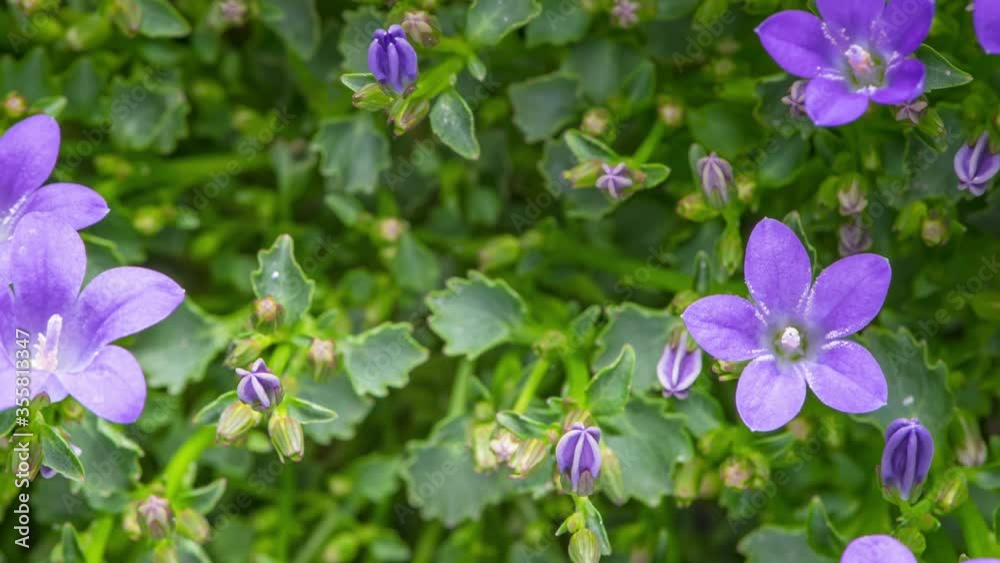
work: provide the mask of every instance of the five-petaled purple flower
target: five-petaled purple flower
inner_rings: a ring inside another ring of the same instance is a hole
[[[917,563],[916,558],[909,549],[893,537],[886,535],[872,535],[861,537],[854,540],[848,545],[841,557],[840,563]]]
[[[685,332],[680,338],[671,339],[665,347],[657,366],[657,375],[663,390],[664,397],[675,397],[679,399],[686,399],[689,394],[689,390],[700,374],[702,367],[702,350],[696,347],[693,351],[688,349],[687,342],[688,338]]]
[[[397,94],[404,92],[405,88],[416,80],[418,73],[418,65],[417,54],[406,38],[405,32],[400,25],[391,25],[388,30],[378,29],[373,33],[373,38],[368,51],[368,68],[379,83],[390,86]]]
[[[930,432],[915,419],[895,419],[885,430],[886,443],[881,464],[881,476],[883,485],[889,489],[897,491],[903,500],[909,500],[913,489],[926,479],[934,455],[934,443]]]
[[[0,167],[3,171],[0,181],[0,282],[9,281],[9,271],[10,240],[21,218],[32,212],[46,212],[56,215],[75,229],[83,229],[100,221],[109,211],[106,201],[93,190],[84,186],[70,183],[56,183],[43,186],[55,167],[60,147],[60,130],[56,120],[46,115],[37,115],[25,119],[10,127],[0,138]]]
[[[146,394],[146,382],[140,365],[132,354],[111,343],[160,322],[179,306],[184,298],[184,291],[174,282],[160,273],[137,267],[114,268],[97,276],[81,291],[87,264],[85,246],[74,228],[52,213],[30,213],[20,220],[11,239],[9,278],[14,288],[0,287],[0,334],[24,335],[24,346],[12,339],[0,339],[0,411],[15,405],[15,348],[30,350],[31,397],[45,393],[53,403],[70,396],[96,415],[116,423],[133,423],[143,411]]]
[[[557,464],[560,472],[570,481],[572,493],[582,496],[588,496],[593,492],[595,483],[600,473],[602,458],[599,444],[601,437],[601,431],[596,427],[586,427],[580,422],[573,424],[558,442],[556,449]]]
[[[608,191],[612,197],[616,198],[620,197],[621,191],[632,186],[633,182],[629,175],[628,170],[625,163],[620,163],[613,167],[603,163],[601,167],[604,173],[596,182],[596,187]]]
[[[1000,172],[1000,154],[994,153],[989,149],[989,137],[987,133],[983,133],[978,139],[974,145],[963,145],[956,153],[954,160],[954,168],[959,181],[959,190],[967,190],[976,197],[984,194],[990,181]]]
[[[241,378],[237,390],[238,397],[243,402],[257,410],[265,411],[282,402],[283,394],[280,379],[268,369],[263,359],[257,359],[252,365],[250,371],[237,368],[236,372]]]
[[[887,4],[881,0],[816,0],[821,19],[808,12],[797,10],[782,11],[768,18],[757,28],[762,44],[778,65],[791,74],[810,80],[805,93],[805,108],[812,121],[818,126],[837,126],[855,121],[866,111],[870,100],[884,105],[896,105],[911,101],[923,93],[926,70],[922,62],[909,56],[915,52],[929,32],[935,9],[934,0],[890,0]]]
[[[986,53],[995,55],[1000,54],[1000,0],[974,0],[974,15],[973,15],[975,30],[979,41]]]
[[[792,230],[779,221],[764,218],[754,229],[747,244],[744,268],[747,286],[754,302],[732,295],[707,296],[688,306],[682,317],[690,333],[703,350],[719,359],[731,362],[750,360],[739,379],[736,395],[737,408],[743,421],[754,431],[775,430],[790,421],[802,409],[808,385],[824,404],[846,413],[868,413],[886,404],[888,391],[882,368],[865,347],[844,338],[866,327],[880,311],[887,293],[892,272],[886,258],[872,254],[856,254],[833,263],[812,282],[812,268],[808,254]]]

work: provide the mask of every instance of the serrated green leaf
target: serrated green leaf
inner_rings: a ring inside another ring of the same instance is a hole
[[[382,325],[357,336],[347,338],[340,345],[343,354],[345,368],[357,393],[361,395],[387,396],[389,387],[402,388],[409,380],[409,373],[416,367],[426,361],[429,353],[411,335],[412,326],[407,323]]]
[[[258,252],[258,269],[252,273],[251,280],[255,295],[259,299],[269,296],[273,298],[284,308],[283,323],[288,326],[293,325],[307,312],[311,303],[316,283],[309,279],[297,262],[294,255],[294,241],[288,234],[278,236],[272,248]]]
[[[293,418],[302,424],[310,424],[330,422],[334,421],[338,417],[336,412],[323,406],[308,400],[293,396],[286,396],[284,400]]]
[[[940,53],[928,45],[924,44],[917,49],[916,57],[924,63],[926,72],[924,85],[927,92],[960,86],[973,81],[973,76],[958,68]]]
[[[502,280],[494,281],[477,272],[471,272],[469,279],[453,278],[447,281],[447,289],[432,293],[427,298],[427,304],[432,313],[428,321],[430,326],[445,342],[444,353],[452,356],[463,355],[473,358],[494,347],[510,340],[513,334],[520,330],[526,316],[526,309],[521,297]]]
[[[806,523],[806,528],[808,543],[812,550],[819,554],[831,557],[838,557],[846,547],[846,542],[834,528],[830,520],[822,501],[819,497],[815,497],[810,501]]]
[[[194,415],[193,420],[194,424],[212,424],[216,423],[224,410],[231,402],[238,400],[237,391],[233,390],[224,393],[220,395],[203,407]]]
[[[634,349],[627,344],[621,348],[621,352],[615,361],[598,372],[590,383],[587,389],[587,404],[590,411],[595,417],[614,416],[619,415],[623,412],[631,391],[633,374],[636,363]]]
[[[391,162],[388,141],[383,133],[375,128],[368,114],[360,113],[354,116],[330,119],[323,123],[312,140],[312,149],[321,155],[320,173],[329,179],[328,185],[337,190],[349,193],[373,193],[378,184],[380,173],[388,168]]]
[[[262,21],[278,34],[291,50],[304,60],[309,59],[315,53],[320,41],[320,19],[314,0],[262,0],[261,5]]]
[[[484,46],[492,46],[498,44],[502,38],[512,31],[523,26],[540,14],[541,6],[534,0],[475,0],[467,13],[466,36],[472,43]]]
[[[479,158],[480,148],[475,131],[475,122],[473,114],[465,100],[454,90],[450,90],[437,97],[430,114],[430,121],[433,132],[444,144],[466,159],[475,160]]]
[[[173,38],[187,36],[191,31],[190,25],[178,11],[166,0],[136,0],[139,7],[141,17],[139,32],[146,37],[159,38]]]
[[[553,136],[564,126],[576,119],[577,93],[578,84],[576,79],[559,74],[549,74],[511,85],[509,95],[514,113],[513,122],[523,133],[527,142],[532,143]]]
[[[52,426],[44,425],[38,431],[42,449],[42,463],[46,466],[67,478],[76,481],[83,481],[85,476],[84,468],[78,456],[72,449],[67,441]]]
[[[593,363],[593,369],[600,370],[610,365],[619,355],[626,344],[634,348],[636,359],[635,371],[633,377],[633,387],[637,393],[642,393],[658,385],[656,367],[668,340],[668,332],[674,319],[668,312],[649,309],[632,303],[626,303],[619,306],[611,306],[608,310],[609,323],[601,332],[597,340],[597,350]]]
[[[747,563],[772,563],[776,561],[786,561],[798,563],[835,563],[835,559],[816,554],[810,547],[805,532],[801,530],[792,530],[770,526],[766,526],[756,530],[743,538],[738,545],[738,551],[747,558]]]
[[[138,335],[130,348],[140,363],[151,387],[164,388],[171,394],[178,395],[190,384],[202,380],[208,367],[223,350],[229,339],[228,328],[217,319],[203,312],[192,300],[188,299],[164,321]]]

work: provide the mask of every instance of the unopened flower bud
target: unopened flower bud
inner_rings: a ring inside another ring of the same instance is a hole
[[[241,401],[234,401],[225,408],[220,416],[216,430],[216,440],[220,443],[227,445],[231,444],[243,438],[252,428],[256,426],[262,417],[261,413]]]
[[[966,467],[978,467],[985,463],[987,455],[987,447],[975,417],[966,412],[962,411],[958,415],[954,424],[952,433],[956,447],[956,455],[959,463]]]
[[[394,135],[399,136],[410,130],[422,121],[428,115],[430,108],[430,104],[428,100],[424,99],[416,99],[416,97],[411,97],[401,104],[399,109],[393,117],[394,127]]]
[[[719,254],[722,267],[730,274],[735,273],[737,269],[743,266],[744,258],[744,244],[738,229],[728,229],[727,227],[719,241]]]
[[[138,505],[137,510],[138,520],[144,532],[152,539],[161,539],[167,536],[171,531],[173,524],[173,513],[167,500],[157,495],[150,495]]]
[[[263,359],[258,358],[252,365],[250,370],[236,369],[237,375],[241,378],[237,388],[237,394],[241,401],[259,411],[268,411],[282,402],[284,395],[280,379],[268,369]]]
[[[920,120],[923,116],[928,106],[926,99],[921,97],[915,100],[903,104],[899,106],[895,118],[898,122],[908,120],[914,125],[919,124]]]
[[[870,232],[858,221],[852,220],[841,225],[838,231],[839,238],[838,247],[841,256],[849,256],[867,251],[872,246],[872,238]]]
[[[702,462],[696,458],[683,463],[677,470],[674,480],[674,495],[680,506],[689,506],[698,496],[702,472]]]
[[[624,476],[619,457],[615,454],[613,450],[607,447],[601,447],[602,458],[601,477],[601,488],[603,493],[614,503],[618,505],[623,505],[628,500],[624,482]]]
[[[600,475],[602,460],[602,453],[600,448],[601,430],[596,427],[586,427],[583,423],[576,422],[562,437],[556,447],[556,460],[560,472],[569,482],[569,491],[579,496],[588,496],[593,493],[597,480]]]
[[[176,519],[176,525],[178,532],[199,544],[205,543],[209,538],[211,534],[211,527],[205,516],[190,508],[184,508],[178,512]]]
[[[636,25],[639,21],[639,14],[640,4],[631,0],[614,0],[611,13],[613,23],[618,27],[627,29]]]
[[[936,213],[931,212],[924,219],[921,224],[921,238],[927,246],[940,246],[948,241],[950,233],[948,220]]]
[[[603,174],[599,176],[595,183],[595,187],[607,191],[614,198],[619,198],[623,190],[633,185],[633,180],[631,176],[631,171],[627,167],[623,162],[613,166],[605,163],[600,166]]]
[[[498,461],[490,446],[491,438],[496,427],[496,422],[476,424],[472,430],[472,444],[474,463],[477,472],[489,471],[494,469],[498,466]]]
[[[687,399],[690,389],[702,371],[702,350],[689,339],[686,331],[682,330],[674,334],[666,344],[657,365],[657,375],[662,388],[663,396],[668,398]]]
[[[514,434],[506,430],[500,430],[489,443],[490,450],[492,451],[498,463],[503,464],[507,463],[512,459],[518,448],[521,442]]]
[[[401,26],[409,37],[419,44],[425,47],[432,47],[438,43],[438,37],[437,26],[433,18],[427,12],[420,10],[413,10],[405,13]]]
[[[152,563],[179,563],[179,560],[176,547],[173,542],[158,542],[153,549]]]
[[[573,563],[598,563],[601,557],[601,553],[596,536],[591,530],[584,528],[572,534],[569,545],[569,554],[570,558]]]
[[[248,15],[248,8],[243,0],[223,0],[217,3],[218,14],[222,21],[229,25],[238,26],[245,23]]]
[[[725,486],[734,489],[743,490],[750,488],[754,474],[752,465],[749,459],[741,457],[734,457],[729,459],[725,462],[720,470],[720,475]]]
[[[677,209],[677,213],[684,218],[694,222],[702,222],[718,216],[718,211],[710,205],[704,194],[700,192],[695,192],[682,197],[678,202]]]
[[[841,189],[837,194],[839,205],[839,213],[845,217],[857,215],[863,212],[867,206],[868,201],[856,180],[851,182],[850,186],[846,189]]]
[[[563,172],[563,177],[571,183],[574,188],[581,188],[594,186],[601,171],[601,161],[585,161]]]
[[[699,159],[696,166],[701,186],[709,201],[716,207],[721,207],[728,203],[729,197],[729,188],[733,181],[733,171],[729,162],[712,152],[707,156]]]
[[[478,252],[480,270],[486,272],[501,269],[516,263],[520,257],[521,253],[521,248],[520,241],[517,237],[508,234],[495,237],[489,240]]]
[[[663,97],[658,101],[657,110],[658,117],[663,123],[669,127],[674,128],[680,127],[684,121],[684,107],[680,101],[671,98]]]
[[[580,128],[585,134],[597,137],[601,137],[607,132],[611,117],[609,111],[603,108],[592,108],[585,113]]]
[[[406,227],[405,222],[393,217],[380,220],[377,225],[377,233],[379,238],[384,241],[390,243],[394,243],[399,240]]]
[[[808,80],[799,80],[792,83],[788,91],[787,95],[781,98],[781,102],[789,108],[790,115],[794,118],[799,118],[806,115],[805,104],[805,91]]]
[[[512,477],[516,479],[522,479],[527,477],[545,458],[547,454],[549,446],[549,442],[539,439],[532,439],[523,440],[510,460],[509,466],[513,471]]]
[[[935,492],[934,499],[935,506],[942,513],[949,513],[966,502],[969,496],[967,478],[962,470],[955,468],[947,473],[944,478],[939,484]]]
[[[927,477],[934,454],[934,441],[929,431],[921,425],[917,419],[901,419],[891,422],[885,432],[886,443],[881,464],[881,476],[884,487],[898,493],[902,500],[907,501]]]
[[[297,462],[302,459],[304,452],[304,439],[302,426],[298,421],[284,413],[279,412],[272,415],[268,424],[268,431],[273,445],[283,464],[287,458]]]
[[[284,308],[279,302],[270,295],[254,301],[253,308],[252,321],[255,327],[260,328],[272,328],[281,322],[284,315]]]
[[[393,102],[395,98],[383,85],[376,82],[364,86],[358,89],[352,96],[352,105],[357,108],[367,111],[380,111],[389,107]]]
[[[333,372],[336,365],[336,348],[333,340],[327,339],[313,338],[310,344],[307,355],[309,363],[313,366],[315,376],[318,377],[323,374]]]
[[[270,345],[270,338],[262,335],[254,335],[249,337],[236,340],[231,344],[224,360],[224,365],[231,368],[248,364],[258,358],[266,347]]]
[[[3,102],[4,109],[8,117],[13,118],[19,118],[27,111],[27,103],[24,97],[15,92],[11,91],[6,97]]]

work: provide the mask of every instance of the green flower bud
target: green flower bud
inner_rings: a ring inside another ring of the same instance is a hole
[[[304,452],[304,438],[301,423],[284,413],[279,412],[272,415],[268,424],[268,431],[273,445],[283,464],[288,459],[297,462],[302,459]]]
[[[398,110],[394,113],[392,121],[395,123],[394,134],[399,136],[410,130],[420,123],[427,115],[430,109],[430,102],[425,99],[417,99],[413,96],[403,101],[399,106]]]
[[[570,540],[569,549],[569,555],[573,563],[599,563],[601,555],[596,536],[593,532],[586,528],[584,528],[573,534]]]
[[[744,255],[744,246],[743,241],[738,229],[729,229],[727,228],[720,239],[719,244],[719,250],[722,266],[730,274],[735,273],[738,268],[742,267]]]
[[[179,511],[176,518],[177,531],[199,544],[205,543],[211,535],[212,530],[210,524],[204,516],[191,508],[186,508]]]
[[[179,560],[175,546],[172,542],[158,542],[153,551],[152,563],[178,563]]]
[[[230,368],[234,368],[247,365],[260,357],[263,351],[271,342],[269,337],[261,335],[254,335],[249,337],[236,340],[231,344],[228,350],[224,361],[224,365]]]
[[[151,495],[138,504],[136,511],[139,524],[146,535],[153,539],[162,539],[171,533],[173,526],[173,512],[168,501],[164,498],[156,495]]]
[[[718,216],[719,213],[717,209],[710,205],[704,194],[699,191],[686,195],[679,200],[677,207],[677,213],[681,216],[693,222],[703,222]]]
[[[684,507],[688,506],[698,497],[701,483],[702,463],[696,458],[681,465],[677,472],[674,481],[674,495],[676,498],[679,506]]]
[[[674,128],[680,127],[684,121],[684,107],[680,101],[666,97],[661,97],[658,102],[657,107],[658,118],[669,127]]]
[[[926,540],[923,534],[918,528],[911,526],[904,526],[897,531],[894,535],[898,540],[915,554],[920,555],[926,548]]]
[[[581,131],[591,136],[600,137],[607,133],[611,118],[610,112],[603,108],[592,108],[585,113],[583,120],[580,126]]]
[[[602,447],[601,487],[606,496],[613,502],[618,505],[624,504],[627,500],[627,494],[625,490],[623,473],[620,460],[613,450],[607,447]]]
[[[948,241],[950,235],[949,222],[947,219],[934,212],[930,212],[926,218],[921,222],[921,237],[925,244],[931,247],[943,245]]]
[[[985,463],[987,455],[987,447],[975,417],[961,410],[952,429],[953,440],[956,445],[956,453],[958,461],[961,465],[968,467],[978,467]]]
[[[494,431],[496,427],[496,423],[492,422],[474,425],[472,432],[472,441],[474,462],[476,471],[481,472],[493,470],[497,467],[498,461],[490,446],[490,442]]]
[[[512,235],[502,235],[491,239],[480,249],[478,254],[481,271],[486,272],[504,268],[517,262],[520,257],[521,251],[519,239]]]
[[[307,357],[314,370],[314,377],[318,379],[324,374],[328,374],[333,372],[336,366],[336,348],[334,340],[314,338],[310,344]]]
[[[438,35],[437,26],[434,18],[424,11],[420,10],[413,10],[405,13],[401,26],[409,37],[422,46],[427,47],[434,47],[438,42]]]
[[[138,515],[137,511],[140,501],[136,500],[128,504],[122,516],[122,527],[131,540],[137,541],[141,538],[142,532],[142,528],[139,523]]]
[[[3,102],[4,110],[8,117],[13,118],[20,118],[27,110],[27,103],[26,99],[15,91],[11,91],[6,97]]]
[[[511,459],[509,465],[514,472],[512,477],[518,479],[523,479],[544,460],[547,456],[549,448],[549,442],[539,439],[529,439],[522,442],[520,446]]]
[[[240,401],[236,401],[226,406],[219,419],[216,431],[216,440],[225,445],[231,444],[243,438],[254,427],[258,424],[263,415],[255,410],[251,406]]]
[[[583,529],[585,529],[586,523],[584,514],[580,512],[574,512],[565,522],[566,529],[572,534],[574,534]]]
[[[279,302],[270,295],[254,301],[253,308],[252,321],[255,328],[262,329],[273,329],[280,323],[284,315],[284,308]]]
[[[380,111],[389,107],[394,101],[394,96],[385,88],[379,83],[375,82],[366,85],[357,90],[352,96],[352,105],[357,108],[367,111]]]
[[[940,512],[945,514],[950,512],[965,502],[969,496],[967,481],[966,477],[962,470],[956,468],[949,471],[938,485],[935,493],[933,497],[935,505]]]
[[[599,175],[601,174],[601,161],[585,161],[562,173],[563,178],[571,182],[573,188],[589,188],[595,186]]]
[[[36,433],[32,437],[25,439],[19,437],[11,439],[9,446],[9,464],[11,472],[16,480],[26,479],[33,480],[40,470],[42,463],[42,445]]]

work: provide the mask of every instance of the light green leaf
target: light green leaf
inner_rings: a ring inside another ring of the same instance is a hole
[[[411,335],[412,326],[407,323],[383,324],[360,335],[347,338],[339,345],[343,353],[345,368],[358,395],[387,396],[389,387],[402,388],[409,380],[409,373],[428,358],[428,352]]]
[[[647,189],[655,187],[665,181],[670,175],[671,171],[669,167],[661,164],[645,164],[640,167],[640,171],[647,176],[646,177],[642,186],[642,189]]]
[[[453,278],[447,281],[447,289],[430,294],[426,301],[432,313],[428,321],[430,326],[445,342],[444,353],[451,356],[464,355],[473,358],[494,347],[509,340],[522,326],[527,311],[521,297],[502,280],[494,281],[477,272],[471,272],[469,279]]]
[[[923,62],[926,68],[925,85],[925,91],[932,91],[960,86],[973,81],[973,76],[958,68],[940,53],[928,45],[924,44],[920,46],[916,53],[917,58]]]
[[[612,163],[617,162],[620,158],[611,148],[601,141],[574,129],[566,132],[563,137],[567,145],[572,152],[577,161],[581,162],[594,160]]]
[[[317,49],[320,41],[320,19],[314,0],[261,0],[261,19],[303,60],[309,59]]]
[[[772,563],[776,561],[786,561],[798,563],[834,563],[836,559],[826,557],[815,553],[809,546],[806,534],[803,530],[793,530],[770,526],[765,526],[756,530],[743,538],[738,545],[738,551],[747,558],[747,563]]]
[[[352,439],[355,435],[357,425],[361,423],[372,409],[374,402],[370,396],[359,396],[354,389],[350,378],[343,374],[339,374],[319,383],[310,378],[300,379],[299,397],[324,405],[337,412],[338,416],[335,421],[305,425],[304,432],[313,440],[324,445],[329,444],[332,439],[345,440]]]
[[[581,39],[585,36],[590,25],[591,18],[590,14],[581,3],[568,3],[563,0],[541,0],[541,13],[529,23],[526,29],[526,44],[530,48],[546,44],[559,46],[575,42]]]
[[[130,349],[141,364],[150,386],[157,388],[164,388],[172,395],[180,394],[189,384],[202,380],[209,366],[230,340],[228,328],[217,319],[205,313],[190,298],[162,322],[138,335]]]
[[[539,438],[543,438],[551,426],[542,422],[535,420],[520,413],[508,410],[497,413],[496,418],[498,424],[517,436],[522,439]]]
[[[597,417],[620,415],[623,412],[631,391],[632,379],[635,366],[635,354],[633,348],[627,344],[621,348],[621,352],[614,362],[597,373],[587,388],[587,404],[591,413]]]
[[[178,87],[159,83],[159,79],[155,76],[129,80],[115,79],[111,88],[112,108],[126,107],[129,111],[110,110],[111,136],[118,148],[127,151],[144,151],[153,147],[162,155],[173,151],[179,139],[185,138],[188,134],[186,118],[191,109],[186,96]]]
[[[577,95],[577,79],[559,74],[550,74],[514,84],[508,89],[514,113],[513,122],[524,134],[527,142],[531,143],[553,136],[564,126],[576,118]]]
[[[474,45],[491,46],[498,44],[502,38],[512,31],[523,26],[540,14],[541,6],[534,0],[475,0],[467,13],[466,36]]]
[[[351,472],[355,479],[356,489],[361,496],[373,503],[377,503],[395,494],[399,486],[399,476],[402,465],[401,457],[382,454],[373,454],[362,458],[352,465]]]
[[[383,133],[375,128],[370,115],[362,112],[352,117],[341,117],[328,120],[323,123],[312,140],[312,150],[319,152],[321,156],[320,173],[332,181],[327,184],[339,190],[350,193],[373,193],[379,181],[379,174],[390,166],[391,161],[388,141]]]
[[[603,38],[586,40],[570,50],[562,68],[568,73],[579,77],[581,88],[585,97],[593,104],[604,104],[610,98],[621,90],[629,73],[638,67],[642,57],[637,50],[622,43]]]
[[[197,424],[212,424],[216,423],[227,406],[232,402],[238,400],[237,391],[233,390],[221,394],[199,410],[193,417],[193,422]]]
[[[695,438],[699,438],[724,424],[726,420],[722,407],[716,399],[707,392],[694,387],[686,399],[672,401],[674,411],[686,418],[686,426]]]
[[[182,494],[180,498],[180,503],[182,507],[189,507],[202,514],[206,514],[213,510],[226,491],[227,481],[223,478],[219,478],[203,486],[191,489]]]
[[[342,83],[349,88],[352,92],[356,92],[365,86],[377,82],[371,73],[348,73],[342,75],[340,79]]]
[[[278,236],[272,248],[258,252],[259,268],[250,275],[255,295],[259,299],[269,296],[275,299],[284,309],[283,323],[288,326],[293,325],[307,312],[311,303],[316,283],[309,279],[296,261],[294,254],[294,241],[288,234]]]
[[[466,159],[474,160],[479,158],[480,148],[475,132],[475,122],[473,114],[467,103],[456,91],[452,89],[438,96],[430,113],[430,121],[432,129],[437,137],[447,146]]]
[[[85,473],[83,465],[68,443],[53,427],[43,424],[38,432],[41,441],[42,453],[42,463],[46,466],[69,479],[76,481],[83,481]]]
[[[837,557],[841,555],[846,547],[846,542],[834,528],[830,520],[822,501],[819,497],[814,497],[810,502],[806,521],[808,545],[817,553],[831,557]]]
[[[323,406],[308,400],[293,396],[286,396],[284,400],[288,407],[291,416],[296,420],[302,424],[311,424],[329,422],[333,421],[338,417],[336,412]]]
[[[140,10],[141,18],[139,32],[143,35],[154,38],[173,38],[187,36],[191,31],[190,25],[178,11],[166,0],[136,0]]]
[[[733,159],[753,146],[761,140],[760,129],[752,117],[752,108],[729,102],[715,102],[689,110],[687,122],[692,134],[697,141],[704,145],[709,152],[714,151],[726,158]]]
[[[656,366],[662,354],[668,339],[668,331],[673,321],[672,317],[668,312],[650,309],[631,303],[609,307],[607,313],[610,321],[597,338],[597,352],[593,361],[593,368],[598,371],[612,364],[619,355],[626,344],[634,348],[636,359],[633,386],[637,393],[643,393],[658,385]]]

